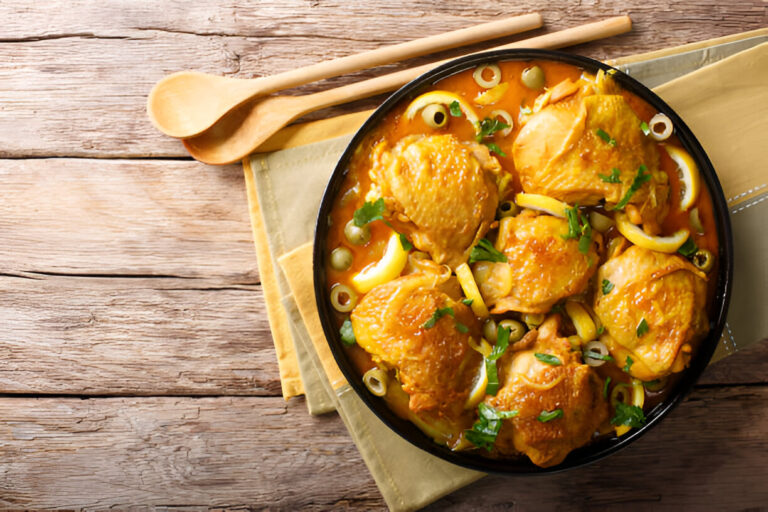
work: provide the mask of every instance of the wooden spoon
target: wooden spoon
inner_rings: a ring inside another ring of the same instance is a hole
[[[307,83],[417,56],[513,34],[540,27],[543,19],[537,12],[482,24],[476,26],[415,40],[333,60],[319,63],[271,76],[252,79],[242,79],[212,75],[193,71],[184,71],[172,74],[159,81],[149,94],[147,108],[150,119],[161,132],[174,137],[184,138],[197,135],[206,130],[228,112],[249,99]]]
[[[317,110],[367,97],[384,92],[394,90],[429,70],[450,60],[448,59],[352,84],[304,96],[271,96],[254,100],[231,112],[208,130],[197,136],[183,140],[186,148],[195,159],[208,164],[221,165],[237,161],[254,151],[259,145],[294,119]],[[512,48],[561,48],[623,33],[631,30],[631,19],[627,16],[620,16],[493,48],[488,51]]]

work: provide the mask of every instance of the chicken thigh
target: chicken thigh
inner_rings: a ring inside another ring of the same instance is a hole
[[[502,385],[496,396],[487,397],[485,402],[498,410],[519,412],[516,417],[504,421],[495,443],[496,448],[501,454],[510,455],[520,452],[526,454],[538,466],[547,467],[559,464],[571,450],[587,443],[608,417],[609,412],[607,402],[602,395],[602,381],[592,368],[582,363],[579,352],[573,352],[567,339],[559,337],[557,332],[560,321],[559,315],[552,315],[538,328],[538,335],[532,347],[521,351],[506,353],[500,360],[501,381]],[[537,353],[555,356],[560,360],[561,365],[550,365],[534,357]],[[544,422],[551,414],[555,417]]]
[[[606,280],[614,286],[606,295],[598,291],[593,308],[607,331],[601,338],[617,361],[622,363],[631,357],[630,375],[645,381],[656,379],[685,368],[690,358],[692,347],[709,329],[705,310],[706,296],[706,275],[680,256],[656,252],[631,245],[626,251],[603,264],[598,271],[598,282]]]
[[[429,253],[434,261],[455,267],[466,261],[471,248],[485,233],[494,219],[498,200],[496,177],[502,172],[497,160],[482,144],[461,142],[453,135],[422,136],[413,135],[401,139],[391,150],[384,141],[375,148],[370,176],[374,184],[394,218],[405,223],[405,231],[418,249]]]

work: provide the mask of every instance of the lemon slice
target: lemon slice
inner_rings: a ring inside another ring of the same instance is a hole
[[[630,222],[625,213],[617,213],[615,217],[616,225],[621,234],[634,244],[643,248],[665,253],[674,253],[684,244],[689,235],[689,230],[682,229],[667,237],[653,236],[647,234],[638,226]]]
[[[565,304],[565,309],[573,324],[579,337],[585,342],[595,340],[597,336],[597,330],[594,322],[591,316],[582,304],[576,301],[568,300]]]
[[[471,390],[464,405],[464,409],[467,410],[475,408],[480,401],[485,397],[488,380],[485,363],[483,362],[480,366],[478,373],[474,380]]]
[[[665,144],[664,146],[671,159],[676,163],[678,167],[677,171],[681,181],[681,202],[680,206],[683,211],[688,210],[695,202],[699,194],[700,188],[700,175],[696,164],[688,152],[676,146]]]
[[[522,208],[527,208],[545,212],[558,217],[565,218],[566,216],[565,210],[570,207],[568,204],[545,195],[526,193],[518,193],[515,198],[515,203]]]
[[[467,298],[472,300],[470,307],[476,316],[481,318],[485,318],[489,316],[489,312],[477,286],[473,275],[467,263],[463,263],[455,269],[457,278]]]
[[[470,104],[460,96],[451,92],[438,90],[425,93],[414,99],[407,108],[404,114],[407,120],[412,120],[419,111],[430,104],[442,104],[449,108],[451,103],[457,102],[462,112],[468,120],[473,124],[477,133],[479,130],[479,119],[476,113]]]
[[[368,266],[360,272],[352,277],[351,282],[357,292],[362,293],[366,293],[377,286],[392,280],[399,276],[402,271],[405,267],[407,262],[408,252],[402,246],[398,233],[393,233],[389,240],[383,256],[379,261],[374,264]]]
[[[509,82],[503,82],[491,88],[480,94],[475,98],[474,102],[479,105],[488,105],[493,104],[500,100],[505,94],[509,87]]]

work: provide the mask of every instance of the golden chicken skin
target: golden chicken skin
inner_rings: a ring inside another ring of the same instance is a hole
[[[568,340],[557,335],[560,322],[560,315],[550,315],[539,328],[532,346],[521,351],[509,351],[502,356],[499,366],[501,387],[496,395],[487,397],[485,403],[501,411],[518,411],[517,416],[504,421],[495,442],[496,449],[503,455],[513,455],[521,452],[527,455],[533,463],[541,467],[549,467],[561,463],[570,451],[587,443],[609,416],[608,402],[602,397],[602,381],[594,370],[581,362],[579,352],[572,351]],[[560,364],[549,364],[538,359],[535,354],[544,354],[555,357]]]
[[[454,416],[461,414],[470,390],[472,381],[482,363],[482,356],[468,345],[468,339],[473,335],[479,340],[479,325],[470,308],[444,291],[449,279],[449,272],[441,273],[425,268],[420,272],[410,274],[378,286],[366,294],[351,314],[351,323],[358,344],[371,355],[374,362],[396,370],[403,389],[409,396],[409,407],[412,412],[433,411],[439,415]]]
[[[462,142],[453,135],[440,135],[430,136],[412,135],[399,140],[392,149],[383,141],[374,150],[370,175],[374,185],[374,194],[379,193],[394,218],[404,224],[406,233],[418,249],[429,253],[434,261],[455,267],[466,261],[471,248],[485,233],[494,219],[498,200],[496,179],[501,169],[497,159],[490,154],[486,146],[470,142]]]
[[[601,338],[617,362],[624,363],[631,357],[630,374],[641,380],[653,380],[684,369],[690,358],[693,346],[709,330],[705,308],[706,300],[706,276],[688,261],[679,256],[657,252],[632,245],[620,255],[610,259],[598,269],[597,279],[609,293],[596,292],[594,311],[607,331]]]
[[[475,265],[473,271],[486,304],[493,306],[493,313],[512,311],[527,313],[547,313],[556,302],[566,297],[583,292],[587,288],[589,280],[596,270],[598,259],[595,241],[591,242],[587,254],[579,252],[579,239],[563,239],[569,232],[568,223],[565,219],[547,215],[540,215],[530,210],[526,210],[515,217],[508,217],[501,220],[496,248],[506,256],[508,262],[480,262]]]
[[[630,195],[627,203],[638,210],[646,230],[652,234],[656,233],[668,210],[669,187],[667,174],[659,169],[659,155],[654,141],[643,133],[640,120],[622,95],[596,93],[591,86],[583,86],[579,92],[547,105],[531,115],[515,139],[512,152],[516,170],[525,192],[547,195],[571,204],[595,205],[604,199],[610,205],[619,204],[639,178],[641,184]]]

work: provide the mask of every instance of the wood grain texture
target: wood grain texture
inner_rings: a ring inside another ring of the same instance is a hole
[[[537,0],[437,2],[426,0],[405,3],[384,1],[326,3],[315,1],[210,2],[154,1],[110,2],[5,0],[0,7],[0,19],[5,20],[0,36],[0,86],[4,94],[0,111],[0,157],[55,156],[132,157],[186,155],[180,142],[160,135],[146,119],[145,99],[153,83],[169,72],[190,69],[241,77],[272,74],[329,59],[509,15],[538,11],[544,16],[547,30],[557,30],[599,18],[630,13],[635,24],[632,33],[571,49],[596,58],[616,57],[763,27],[768,21],[763,0],[733,2],[648,0],[616,3],[587,2],[554,4]],[[403,64],[384,67],[299,88],[296,92],[309,92],[431,60],[423,57]],[[381,97],[316,113],[312,118],[376,106]],[[446,57],[463,53],[453,50],[434,57]]]
[[[299,400],[287,404],[279,398],[223,398],[0,399],[0,507],[121,509],[130,505],[204,507],[270,508],[284,510],[344,508],[384,509],[379,493],[337,416],[309,417]],[[626,449],[592,466],[560,474],[528,478],[491,476],[434,504],[430,510],[543,510],[566,504],[572,509],[673,510],[710,509],[713,503],[723,503],[726,496],[729,510],[762,506],[768,499],[768,490],[762,485],[768,464],[764,456],[762,432],[768,429],[768,387],[735,387],[698,390],[660,425]]]

